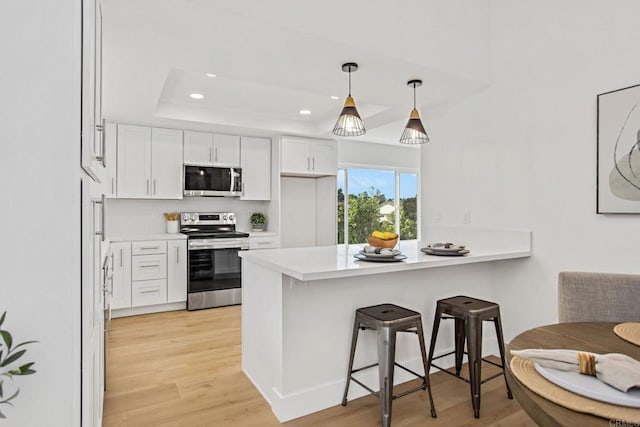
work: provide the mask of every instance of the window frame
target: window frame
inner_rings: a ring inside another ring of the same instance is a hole
[[[394,171],[395,186],[394,205],[395,212],[400,212],[400,178],[401,174],[412,174],[416,175],[417,184],[416,185],[416,217],[417,221],[416,240],[420,240],[421,232],[421,182],[420,169],[416,168],[396,167],[346,162],[348,163],[338,163],[336,179],[340,170],[344,170],[344,198],[343,209],[344,245],[349,245],[349,236],[348,232],[349,226],[348,222],[349,202],[349,169],[360,169]],[[395,215],[395,221],[394,228],[396,233],[400,235],[400,215]],[[336,220],[336,242],[338,242],[338,225]],[[338,202],[337,197],[337,189],[336,192],[336,211]]]

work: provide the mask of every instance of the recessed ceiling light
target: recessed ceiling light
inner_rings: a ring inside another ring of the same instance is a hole
[[[215,78],[216,76],[216,74],[210,73],[206,73],[207,78],[208,77]]]
[[[334,100],[338,100],[340,98],[337,96],[332,95],[332,96],[329,97]]]
[[[203,99],[204,97],[204,95],[199,93],[191,93],[189,96],[194,99]]]
[[[299,114],[304,115],[310,115],[312,111],[304,109],[299,111]]]

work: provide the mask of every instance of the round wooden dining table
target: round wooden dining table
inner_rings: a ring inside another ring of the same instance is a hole
[[[624,340],[616,335],[612,330],[617,323],[591,322],[583,323],[563,323],[544,326],[529,330],[519,335],[512,340],[507,347],[507,360],[509,365],[512,357],[509,351],[534,348],[539,349],[563,349],[582,350],[601,354],[610,353],[623,353],[640,361],[640,347]],[[512,392],[514,396],[528,415],[539,425],[547,427],[558,426],[579,426],[583,427],[594,426],[616,426],[616,420],[610,420],[583,413],[577,412],[554,403],[536,394],[521,383],[512,375],[511,370],[507,369],[505,373]]]

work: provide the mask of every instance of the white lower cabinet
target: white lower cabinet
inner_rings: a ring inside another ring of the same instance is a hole
[[[280,240],[278,235],[274,235],[272,236],[261,236],[257,237],[253,236],[250,236],[249,241],[249,250],[265,249],[280,248]]]
[[[113,294],[111,302],[112,309],[125,309],[162,304],[184,302],[187,298],[187,245],[186,240],[158,240],[154,241],[112,242],[111,246],[114,258],[113,275]]]
[[[152,305],[167,303],[167,279],[157,279],[155,280],[136,281],[132,282],[132,306],[134,307]]]
[[[187,242],[183,240],[168,241],[167,254],[167,274],[168,278],[167,287],[167,302],[172,303],[186,301],[187,297]]]
[[[131,242],[115,242],[110,245],[114,257],[113,264],[113,294],[111,298],[111,309],[117,309],[131,307]]]

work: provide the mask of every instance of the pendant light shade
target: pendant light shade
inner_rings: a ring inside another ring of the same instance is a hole
[[[422,85],[422,80],[411,80],[406,84],[413,87],[414,95],[414,104],[408,121],[399,142],[405,144],[421,144],[429,142],[429,138],[421,121],[419,113],[416,107],[416,101],[415,88]]]
[[[366,130],[364,126],[361,118],[356,108],[355,102],[351,94],[351,72],[358,70],[358,65],[355,63],[346,63],[342,65],[342,70],[348,73],[349,77],[349,93],[339,117],[334,127],[333,132],[335,135],[342,136],[359,136],[365,134]]]

